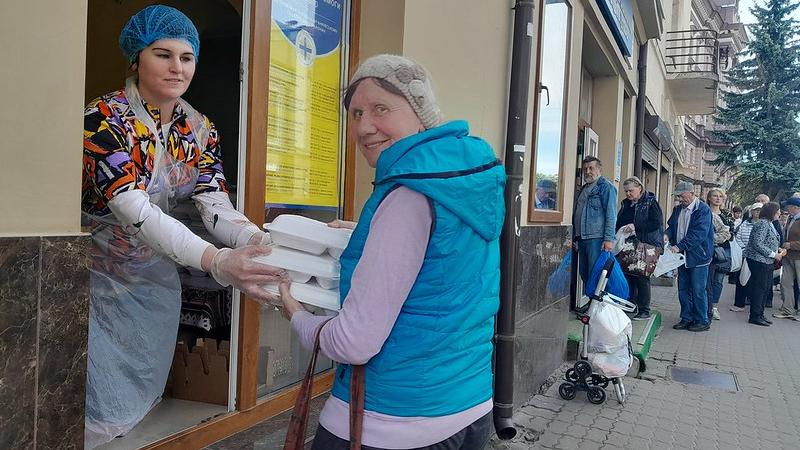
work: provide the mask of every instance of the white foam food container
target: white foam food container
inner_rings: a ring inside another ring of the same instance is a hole
[[[273,242],[279,245],[319,255],[323,254],[327,249],[332,256],[340,254],[347,247],[352,230],[328,227],[325,223],[305,217],[296,215],[285,214],[276,217],[271,223],[263,225],[269,232]]]
[[[333,257],[326,255],[316,255],[273,244],[269,255],[255,257],[253,261],[282,268],[288,270],[291,280],[303,283],[308,282],[310,277],[313,276],[323,284],[327,286],[333,285],[338,286],[340,272],[339,263]]]
[[[308,283],[291,283],[290,292],[295,299],[302,303],[331,311],[340,311],[339,294],[338,289],[332,290],[321,287],[312,281]],[[279,295],[278,285],[274,283],[271,283],[261,286],[268,292],[275,295]]]

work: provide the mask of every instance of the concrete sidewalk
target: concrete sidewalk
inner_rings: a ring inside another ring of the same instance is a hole
[[[492,440],[489,449],[520,449],[545,448],[568,449],[662,449],[678,448],[697,449],[799,449],[800,441],[800,322],[776,318],[771,328],[747,324],[747,311],[736,313],[728,311],[733,302],[733,286],[726,284],[719,308],[723,320],[714,321],[710,332],[675,331],[670,327],[680,319],[676,287],[653,287],[653,307],[663,313],[663,326],[651,349],[647,370],[640,379],[625,378],[628,397],[625,405],[618,404],[612,388],[607,388],[608,400],[602,405],[591,405],[582,391],[571,401],[562,400],[556,391],[563,375],[542,395],[535,396],[515,414],[514,420],[519,426],[517,439],[504,442]],[[736,387],[731,390],[677,382],[670,375],[670,366],[731,374],[735,377]],[[776,292],[775,305],[781,302]],[[774,312],[767,308],[766,316]]]

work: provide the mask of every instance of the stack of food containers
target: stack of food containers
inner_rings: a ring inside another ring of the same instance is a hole
[[[339,258],[347,245],[351,234],[350,229],[331,228],[322,222],[296,215],[280,215],[264,227],[269,231],[273,244],[271,254],[254,258],[258,262],[285,269],[292,280],[290,291],[293,297],[303,303],[333,311],[339,311]],[[278,284],[268,284],[263,287],[269,292],[278,294]]]

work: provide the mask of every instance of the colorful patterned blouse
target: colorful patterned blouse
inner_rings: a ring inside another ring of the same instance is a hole
[[[104,216],[110,214],[107,203],[119,193],[135,189],[145,189],[150,180],[156,150],[154,136],[142,122],[136,118],[123,89],[95,99],[86,107],[84,119],[83,183],[82,188],[82,211],[97,216]],[[218,132],[213,124],[204,116],[209,133],[208,141],[205,150],[200,148],[186,121],[186,115],[178,104],[174,111],[166,142],[166,149],[175,159],[199,170],[199,175],[193,194],[217,191],[228,192],[222,166]],[[162,135],[159,109],[143,102],[146,109],[151,115],[158,128],[157,132]]]

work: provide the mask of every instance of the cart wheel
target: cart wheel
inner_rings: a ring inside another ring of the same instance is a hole
[[[568,381],[574,382],[578,382],[578,378],[575,372],[575,368],[568,368],[565,373],[565,379]]]
[[[601,375],[596,374],[592,374],[591,377],[591,384],[597,386],[601,386],[601,387],[605,388],[607,387],[609,383],[609,379]]]
[[[574,368],[576,375],[578,379],[584,379],[592,374],[592,368],[590,364],[586,361],[581,360],[575,363]]]
[[[596,386],[592,386],[587,391],[587,397],[590,403],[595,404],[602,404],[606,398],[606,394],[604,389]]]
[[[626,398],[626,394],[624,385],[622,381],[616,378],[613,383],[614,385],[615,393],[619,404],[624,404]]]
[[[570,382],[565,382],[559,385],[559,394],[563,399],[567,400],[571,400],[575,398],[576,394],[576,390],[574,384]]]

